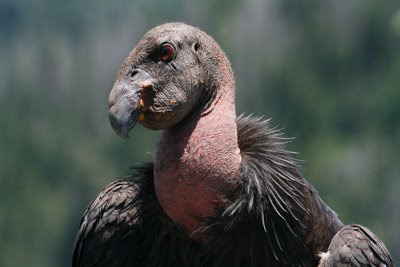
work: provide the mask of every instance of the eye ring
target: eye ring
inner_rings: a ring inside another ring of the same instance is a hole
[[[167,43],[166,43],[162,45],[160,51],[160,57],[161,61],[166,62],[170,62],[172,60],[174,53],[175,49],[171,44]]]

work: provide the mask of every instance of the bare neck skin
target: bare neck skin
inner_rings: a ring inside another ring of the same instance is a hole
[[[219,83],[224,85],[217,88],[216,97],[211,102],[207,109],[202,111],[196,119],[188,119],[171,128],[164,131],[161,135],[155,157],[155,167],[154,182],[156,195],[162,208],[173,221],[181,226],[196,240],[204,240],[204,234],[195,232],[201,227],[202,218],[213,216],[215,209],[223,203],[224,196],[223,192],[232,186],[239,173],[241,158],[237,140],[237,132],[234,96],[235,85],[229,67],[221,70],[229,71],[228,75]]]

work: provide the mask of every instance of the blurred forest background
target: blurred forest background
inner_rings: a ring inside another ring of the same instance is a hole
[[[215,37],[230,58],[237,78],[238,113],[245,112],[272,118],[274,123],[283,128],[287,137],[296,137],[288,148],[300,152],[299,158],[303,160],[302,174],[319,190],[321,196],[340,216],[345,223],[360,223],[370,228],[384,240],[396,262],[400,264],[400,54],[400,2],[396,0],[379,1],[369,0],[292,1],[288,0],[211,1],[181,0],[49,1],[0,0],[0,266],[70,266],[72,247],[81,216],[89,203],[103,187],[116,178],[126,175],[129,165],[150,160],[158,134],[137,126],[128,142],[113,133],[108,121],[108,96],[120,64],[146,31],[163,22],[182,21],[199,27]]]

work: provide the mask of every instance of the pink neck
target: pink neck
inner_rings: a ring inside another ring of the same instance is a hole
[[[202,218],[213,216],[215,209],[222,204],[225,198],[223,192],[230,187],[239,173],[241,157],[237,141],[237,132],[234,99],[234,85],[230,84],[229,88],[221,88],[219,97],[215,98],[209,111],[201,116],[196,120],[187,120],[162,133],[155,156],[155,169],[154,180],[155,190],[160,204],[164,210],[173,221],[183,226],[186,231],[195,239],[205,241],[204,234],[194,232],[201,226]]]

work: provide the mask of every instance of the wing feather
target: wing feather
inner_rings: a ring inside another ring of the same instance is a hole
[[[393,261],[387,249],[382,241],[366,227],[359,225],[353,224],[344,226],[333,238],[328,249],[328,252],[320,254],[321,260],[318,266],[320,267],[337,266],[381,266],[393,267]]]
[[[77,236],[73,253],[73,261],[72,266],[122,266],[131,265],[135,262],[134,253],[127,253],[127,250],[134,250],[140,224],[138,216],[138,187],[133,181],[125,180],[118,180],[107,186],[88,207],[83,216]]]

